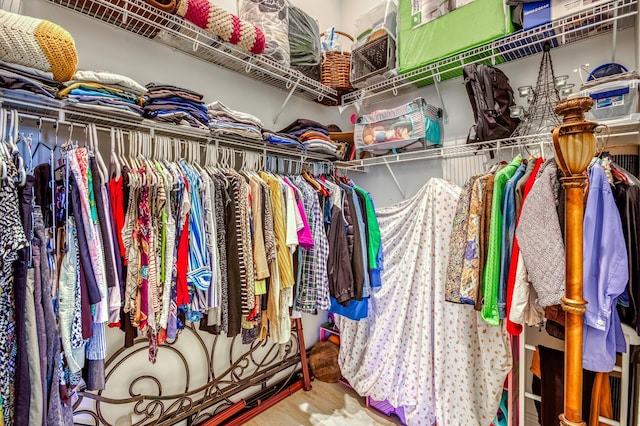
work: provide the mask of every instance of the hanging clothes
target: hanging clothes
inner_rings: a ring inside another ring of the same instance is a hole
[[[516,231],[520,249],[527,269],[529,278],[538,295],[537,304],[542,308],[553,305],[558,305],[565,292],[565,255],[562,231],[557,210],[560,184],[558,177],[558,169],[554,159],[549,159],[541,166],[536,181],[523,204],[518,225]]]
[[[584,297],[587,302],[587,310],[584,316],[583,359],[583,367],[587,370],[606,373],[612,372],[616,362],[616,352],[626,352],[626,344],[617,310],[615,308],[617,298],[623,293],[628,281],[628,260],[621,221],[609,182],[601,165],[595,162],[589,172],[589,192],[584,217],[583,234],[583,277]]]
[[[498,326],[500,317],[498,307],[499,303],[500,283],[500,269],[502,230],[503,219],[502,210],[503,189],[509,179],[513,177],[522,162],[522,158],[519,154],[504,168],[496,173],[494,181],[494,188],[491,212],[486,264],[484,271],[484,279],[482,288],[484,299],[484,303],[482,309],[482,318],[490,324]]]
[[[640,262],[634,261],[638,258],[640,239],[640,228],[637,223],[640,218],[640,180],[613,162],[612,169],[615,178],[614,195],[621,219],[628,257],[629,279],[625,293],[618,298],[617,308],[621,321],[640,331],[640,323],[638,319],[638,302],[640,298]],[[625,295],[627,300],[622,300]]]

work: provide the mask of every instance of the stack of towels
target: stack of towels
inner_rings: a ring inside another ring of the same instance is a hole
[[[207,105],[209,121],[209,126],[213,134],[231,135],[235,135],[251,139],[262,140],[262,132],[263,124],[258,118],[250,114],[237,111],[230,109],[219,100]]]
[[[63,98],[70,104],[82,105],[84,107],[111,113],[121,113],[139,118],[143,113],[143,101],[142,95],[147,91],[144,87],[128,77],[108,72],[98,71],[76,71],[73,80],[63,83],[63,87],[58,93],[58,97]]]
[[[47,72],[32,68],[16,64],[0,62],[0,88],[14,90],[29,92],[37,95],[41,95],[50,98],[54,98],[57,96],[60,83],[54,80],[52,72]]]
[[[307,119],[298,119],[277,133],[286,134],[300,142],[304,146],[307,151],[322,153],[335,156],[337,148],[335,144],[329,139],[329,131],[327,127],[315,121]]]
[[[154,83],[150,83],[145,86],[148,90],[145,95],[144,116],[148,118],[205,129],[209,129],[209,121],[207,108],[202,101],[203,95],[188,89],[178,87],[166,84]]]

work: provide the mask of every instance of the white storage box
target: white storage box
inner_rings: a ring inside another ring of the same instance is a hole
[[[384,0],[375,6],[367,12],[355,19],[355,28],[356,42],[352,50],[366,42],[372,34],[383,29],[395,39],[396,35],[397,17],[397,0]]]
[[[639,112],[638,107],[638,89],[640,80],[636,79],[604,83],[582,90],[580,95],[591,97],[594,101],[594,105],[590,111],[586,114],[586,118],[594,121],[615,119]]]

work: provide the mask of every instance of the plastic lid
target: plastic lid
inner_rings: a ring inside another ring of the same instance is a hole
[[[591,81],[597,79],[613,75],[623,73],[628,71],[627,68],[620,64],[616,63],[605,63],[595,68],[588,76],[587,81]]]

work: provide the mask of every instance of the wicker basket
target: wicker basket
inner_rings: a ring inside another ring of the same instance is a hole
[[[321,69],[321,83],[326,86],[339,90],[349,91],[353,89],[350,82],[351,52],[339,51],[325,51],[323,54],[323,59]],[[353,44],[354,38],[346,33],[339,31],[335,31],[335,33],[348,38]]]

